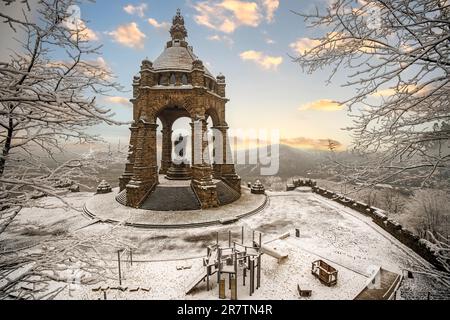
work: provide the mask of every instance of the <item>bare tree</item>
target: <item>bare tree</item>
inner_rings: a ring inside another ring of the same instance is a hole
[[[56,156],[63,152],[67,143],[100,141],[99,137],[89,134],[86,129],[91,126],[101,123],[112,125],[121,124],[113,119],[114,114],[109,110],[98,106],[96,98],[113,90],[121,90],[112,73],[99,55],[100,46],[92,46],[93,33],[74,10],[80,2],[75,0],[39,0],[31,9],[28,1],[2,0],[5,5],[20,5],[24,7],[19,17],[10,16],[0,12],[0,20],[10,28],[12,38],[18,33],[26,35],[19,41],[20,49],[12,50],[8,61],[0,61],[0,142],[2,149],[0,157],[0,221],[4,223],[0,229],[0,233],[12,220],[23,205],[29,205],[36,191],[44,194],[58,196],[54,183],[62,179],[75,179],[95,173],[91,161],[84,159],[75,159],[63,162]]]
[[[449,223],[450,219],[450,205],[448,201],[450,196],[449,193],[441,190],[425,189],[421,190],[417,190],[411,199],[407,204],[405,208],[408,214],[408,218],[412,221],[409,222],[416,228],[418,234],[427,239],[427,233],[431,231],[434,235],[438,233],[447,238],[450,233],[450,227]]]
[[[66,207],[70,205],[58,191],[58,185],[65,181],[93,178],[98,171],[93,159],[60,157],[69,143],[88,143],[100,141],[100,137],[89,134],[87,128],[102,123],[117,125],[122,123],[114,120],[112,112],[97,105],[97,97],[121,88],[99,54],[100,46],[93,46],[90,41],[93,36],[92,32],[76,13],[80,1],[70,0],[42,0],[30,3],[26,0],[1,0],[4,5],[23,6],[22,15],[12,17],[0,11],[1,22],[10,28],[12,37],[21,38],[19,48],[12,51],[7,61],[0,61],[0,142],[2,149],[0,156],[0,234],[5,231],[22,207],[40,205],[32,200],[40,195],[50,195],[58,197]],[[0,298],[50,299],[56,296],[74,279],[81,285],[95,283],[99,281],[115,278],[115,269],[103,258],[113,251],[130,245],[122,242],[109,231],[90,237],[83,237],[74,232],[67,231],[48,238],[42,238],[31,248],[18,248],[11,244],[12,250],[0,252]]]
[[[57,235],[49,239],[44,239],[32,247],[0,252],[0,299],[27,299],[31,300],[42,299],[48,300],[54,298],[69,286],[73,285],[82,286],[103,283],[112,283],[117,281],[117,266],[114,261],[108,261],[104,256],[111,258],[114,253],[125,248],[133,248],[132,244],[117,237],[114,232],[121,224],[93,236],[82,236],[75,233]]]
[[[437,185],[449,187],[450,140],[450,109],[449,104],[450,96],[450,3],[445,0],[336,0],[322,13],[318,8],[313,14],[299,13],[314,30],[326,30],[326,34],[317,39],[311,39],[312,47],[306,48],[295,60],[305,70],[310,73],[327,66],[332,68],[330,82],[338,71],[344,71],[349,78],[343,86],[355,88],[355,94],[340,104],[348,106],[355,125],[349,128],[354,138],[353,152],[359,157],[353,162],[343,164],[349,177],[355,182],[373,185],[380,183],[408,183],[424,186]]]

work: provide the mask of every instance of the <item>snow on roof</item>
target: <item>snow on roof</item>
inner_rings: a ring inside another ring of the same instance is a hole
[[[159,57],[154,61],[153,65],[154,71],[168,71],[172,70],[181,71],[191,71],[193,62],[199,58],[191,50],[188,46],[182,46],[178,43],[174,42],[172,46],[166,47]],[[205,66],[205,71],[206,75],[214,78],[208,69]]]

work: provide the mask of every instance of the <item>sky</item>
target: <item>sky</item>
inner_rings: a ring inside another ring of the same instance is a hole
[[[125,92],[114,92],[111,97],[100,99],[101,104],[111,108],[116,114],[115,118],[122,121],[132,121],[132,108],[130,102],[132,77],[137,74],[142,60],[148,58],[153,61],[159,56],[170,37],[168,30],[176,10],[180,7],[188,32],[188,43],[194,47],[194,51],[214,75],[223,73],[227,80],[227,96],[230,100],[227,105],[227,121],[231,128],[247,130],[251,128],[271,130],[279,130],[282,142],[302,148],[323,148],[328,138],[339,141],[344,147],[351,142],[349,133],[341,129],[352,124],[346,110],[332,101],[346,99],[352,95],[352,88],[342,88],[343,77],[340,73],[330,85],[326,83],[331,70],[326,68],[313,74],[306,74],[293,60],[292,56],[314,44],[313,38],[323,34],[324,30],[306,28],[302,18],[291,11],[303,12],[313,10],[315,5],[324,8],[330,0],[208,0],[148,0],[142,1],[96,0],[95,4],[88,1],[80,7],[81,18],[86,21],[89,36],[94,44],[103,44],[101,60],[117,75],[117,81],[125,88]],[[110,127],[105,125],[93,129],[92,132],[101,134],[108,141],[127,141],[129,136],[128,127]]]

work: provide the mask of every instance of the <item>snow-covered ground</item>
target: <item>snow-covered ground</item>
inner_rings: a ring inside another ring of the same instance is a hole
[[[0,237],[0,251],[9,251],[35,245],[38,251],[39,243],[65,233],[75,233],[79,238],[99,237],[106,233],[133,246],[133,267],[127,260],[128,254],[123,254],[122,269],[124,276],[122,286],[128,289],[124,291],[114,289],[119,286],[117,276],[93,285],[66,285],[55,298],[60,299],[104,299],[103,292],[97,288],[109,288],[106,292],[107,299],[218,299],[216,276],[212,277],[213,291],[207,292],[203,283],[191,295],[185,296],[186,287],[204,270],[201,258],[206,255],[206,245],[215,243],[217,231],[220,236],[220,242],[226,245],[229,229],[236,240],[240,239],[243,225],[245,232],[245,240],[251,239],[252,230],[262,231],[264,243],[286,232],[292,235],[286,239],[273,241],[270,245],[289,254],[289,259],[278,265],[277,260],[267,255],[263,255],[261,288],[251,297],[255,299],[298,299],[297,284],[303,289],[313,290],[311,299],[353,299],[365,286],[374,268],[379,267],[401,274],[405,269],[414,270],[418,267],[427,268],[429,264],[365,217],[354,211],[310,192],[268,192],[270,203],[262,212],[244,219],[233,225],[175,230],[145,230],[92,222],[79,211],[55,207],[56,199],[46,198],[41,200],[42,205],[51,206],[55,208],[35,208],[23,209],[16,219]],[[330,288],[322,285],[311,273],[311,262],[322,258],[339,271],[337,286]],[[92,195],[88,193],[68,194],[67,201],[80,209]],[[117,252],[101,251],[102,256],[117,274]],[[249,299],[248,287],[243,287],[239,278],[238,299]],[[414,290],[424,292],[430,289],[425,280]],[[295,228],[300,229],[300,238],[295,237]]]

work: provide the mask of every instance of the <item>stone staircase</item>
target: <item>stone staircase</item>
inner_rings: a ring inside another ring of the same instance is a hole
[[[240,197],[239,193],[237,192],[229,186],[224,182],[223,181],[219,181],[216,185],[216,187],[218,199],[221,205],[224,205],[229,204],[239,199]]]
[[[402,279],[401,275],[388,271],[381,268],[377,274],[373,279],[372,283],[362,290],[354,300],[390,300],[395,297],[395,293],[399,286]]]

